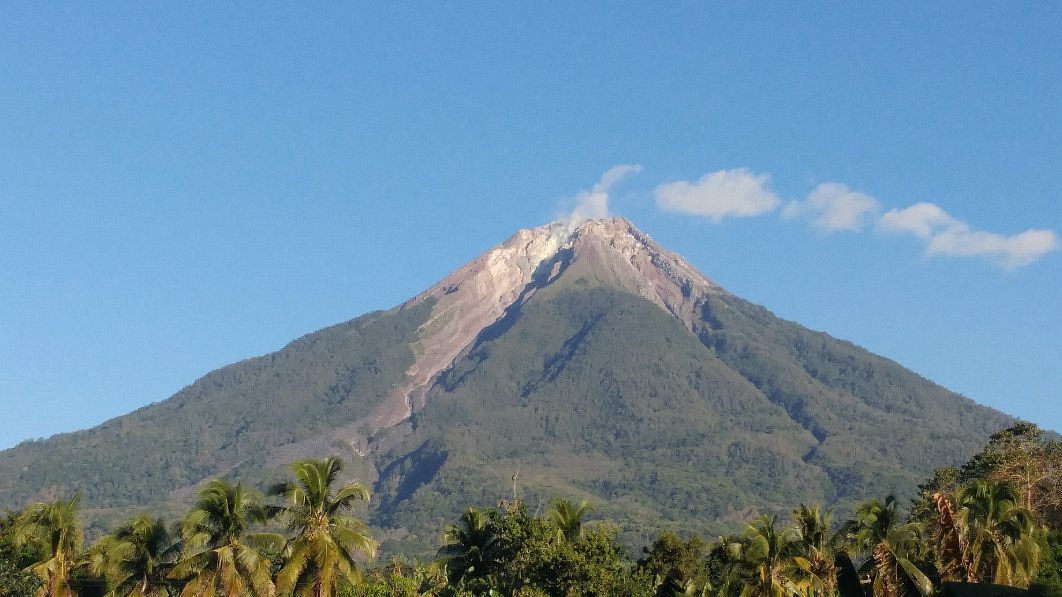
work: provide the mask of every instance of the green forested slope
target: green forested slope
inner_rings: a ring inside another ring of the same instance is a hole
[[[544,496],[557,492],[589,496],[614,518],[697,520],[702,527],[750,494],[769,487],[769,498],[820,496],[825,476],[799,459],[815,442],[813,437],[791,421],[782,408],[772,404],[748,382],[722,364],[675,320],[651,303],[633,295],[599,287],[560,293],[549,299],[535,297],[503,335],[478,345],[443,378],[443,387],[417,417],[416,430],[390,457],[427,445],[445,447],[446,457],[436,478],[404,500],[398,500],[389,522],[423,521],[424,530],[435,528],[453,514],[431,508],[443,497],[473,491],[459,499],[488,504],[509,492],[509,476],[519,468],[519,484]],[[385,492],[382,498],[390,504],[396,500]]]
[[[163,500],[174,490],[195,485],[209,477],[255,469],[260,477],[270,449],[309,438],[324,429],[354,421],[383,399],[402,378],[414,357],[408,346],[432,307],[430,301],[403,312],[372,313],[303,337],[275,353],[237,363],[210,373],[163,402],[153,404],[88,430],[25,443],[0,453],[0,507],[21,507],[26,501],[81,492],[87,507],[96,508],[149,504]]]
[[[775,317],[765,309],[732,296],[711,298],[704,306],[699,337],[719,358],[761,390],[772,402],[781,405],[795,421],[815,435],[820,442],[806,459],[829,473],[837,499],[880,493],[894,487],[907,489],[943,462],[960,462],[976,451],[989,434],[1011,423],[1013,419],[949,391],[887,359],[875,355],[852,344]]]
[[[27,502],[82,492],[90,519],[106,519],[169,501],[187,501],[201,481],[221,475],[261,485],[274,478],[275,469],[298,457],[343,453],[354,473],[375,485],[370,520],[383,534],[385,550],[421,554],[437,543],[439,530],[470,504],[493,505],[515,491],[533,509],[553,497],[591,500],[600,514],[621,524],[624,540],[634,543],[663,529],[717,533],[735,529],[756,512],[788,510],[798,503],[824,502],[845,511],[855,500],[892,491],[908,495],[935,467],[962,462],[1011,419],[945,390],[895,364],[852,345],[775,318],[768,311],[724,293],[708,297],[690,331],[683,322],[651,302],[596,277],[593,268],[577,262],[492,326],[442,374],[411,421],[367,438],[364,461],[357,456],[350,436],[367,432],[351,424],[365,417],[402,381],[433,305],[431,299],[405,309],[370,314],[301,338],[280,351],[214,371],[169,399],[86,431],[26,443],[0,454],[0,507],[19,508]]]
[[[858,499],[893,491],[908,493],[937,466],[960,462],[978,449],[988,435],[1011,420],[943,389],[893,363],[846,343],[775,318],[764,309],[727,295],[709,300],[694,336],[680,321],[640,297],[597,284],[593,277],[566,278],[543,290],[491,331],[446,373],[405,441],[378,458],[394,465],[384,470],[379,485],[378,524],[408,527],[415,533],[400,546],[407,551],[426,542],[467,503],[492,504],[512,494],[511,475],[518,471],[517,492],[530,505],[557,495],[593,501],[603,516],[620,522],[629,535],[648,534],[662,528],[715,533],[734,528],[751,513],[787,509],[798,503],[824,502],[846,508]]]

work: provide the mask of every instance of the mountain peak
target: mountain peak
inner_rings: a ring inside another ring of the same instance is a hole
[[[559,221],[531,229],[522,229],[506,240],[450,274],[438,283],[398,308],[407,309],[429,300],[434,301],[429,320],[421,326],[420,338],[416,345],[416,361],[407,373],[407,380],[364,421],[369,429],[378,430],[396,425],[424,406],[427,394],[439,375],[473,344],[481,332],[521,305],[537,292],[563,278],[591,280],[596,284],[615,287],[640,296],[681,320],[688,329],[692,329],[700,306],[708,295],[726,294],[725,290],[694,269],[680,256],[663,248],[624,217],[612,217],[575,223]]]
[[[695,269],[679,255],[665,249],[625,218],[616,217],[607,219],[585,221],[573,230],[568,241],[577,261],[581,258],[592,259],[591,268],[598,279],[611,275],[611,282],[638,294],[682,319],[687,319],[680,314],[707,295],[723,293],[723,289]]]
[[[279,351],[215,370],[168,399],[92,429],[0,451],[0,508],[79,491],[102,518],[152,503],[186,504],[202,480],[221,475],[264,483],[291,460],[337,452],[354,457],[352,470],[374,487],[373,524],[415,543],[437,534],[438,524],[470,504],[488,504],[505,492],[513,470],[521,470],[522,494],[537,499],[563,494],[595,500],[605,515],[700,532],[727,533],[753,512],[780,512],[800,500],[845,508],[867,495],[913,492],[918,481],[937,467],[961,462],[1010,419],[947,391],[896,364],[847,343],[782,320],[719,287],[623,218],[554,223],[517,232],[410,301],[389,311],[371,313],[301,337]]]

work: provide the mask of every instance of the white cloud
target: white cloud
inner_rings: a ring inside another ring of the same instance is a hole
[[[936,204],[923,202],[901,209],[890,209],[879,217],[883,208],[877,199],[838,182],[818,184],[803,200],[789,201],[780,213],[783,218],[806,218],[819,230],[861,232],[872,225],[877,232],[910,234],[924,242],[928,256],[980,257],[1008,269],[1023,267],[1062,247],[1062,242],[1055,231],[1043,229],[1031,229],[1010,236],[974,229]],[[701,216],[717,222],[727,217],[757,216],[775,210],[781,202],[778,196],[767,188],[771,175],[738,168],[707,173],[695,182],[679,181],[658,185],[654,192],[657,207],[665,211]],[[608,187],[611,170],[590,193],[586,193],[588,208],[599,186]]]
[[[984,256],[997,261],[1006,268],[1016,268],[1031,264],[1047,253],[1059,248],[1058,236],[1052,231],[1031,229],[1009,237],[1003,235],[981,231],[970,231],[966,225],[947,229],[933,237],[928,243],[927,253],[931,255],[966,256]]]
[[[716,223],[729,216],[743,217],[760,215],[774,210],[780,203],[779,197],[765,187],[770,179],[769,174],[757,174],[745,168],[709,172],[695,182],[680,181],[659,185],[655,190],[656,203],[662,210],[706,217]]]
[[[922,239],[927,240],[940,231],[947,228],[964,224],[933,203],[918,203],[903,210],[893,209],[884,214],[877,223],[877,230],[887,232],[905,232],[910,233]]]
[[[810,192],[805,201],[794,201],[787,204],[782,213],[783,217],[790,218],[808,216],[812,218],[812,224],[817,228],[829,231],[841,230],[858,232],[863,229],[868,216],[876,215],[881,210],[878,201],[872,197],[850,189],[844,184],[833,182],[821,183]]]
[[[952,216],[934,203],[919,203],[904,209],[893,209],[882,216],[877,225],[879,231],[895,233],[909,233],[925,241],[927,254],[937,256],[983,257],[996,262],[1005,268],[1012,269],[1028,265],[1060,247],[1060,241],[1056,233],[1050,230],[1032,229],[1010,236],[989,232],[972,230],[968,224]]]
[[[589,219],[599,219],[609,217],[608,203],[610,190],[619,180],[630,174],[635,174],[641,171],[641,166],[637,164],[620,164],[612,167],[604,173],[596,184],[588,191],[582,191],[575,198],[576,205],[573,211],[566,218],[571,226]]]

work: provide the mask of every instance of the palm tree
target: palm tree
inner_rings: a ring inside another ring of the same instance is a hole
[[[745,550],[747,546],[747,539],[736,536],[723,536],[719,541],[709,552],[706,563],[707,579],[703,587],[703,591],[722,597],[730,597],[739,594],[747,575],[744,557]]]
[[[577,504],[569,500],[559,499],[551,500],[551,506],[547,513],[547,518],[555,523],[558,527],[558,538],[573,543],[582,537],[582,517],[593,509],[585,499]]]
[[[746,528],[746,540],[743,552],[743,564],[746,574],[745,586],[741,592],[741,597],[778,597],[804,594],[804,590],[811,587],[811,580],[807,572],[810,566],[806,559],[799,556],[799,538],[794,528],[779,529],[773,516],[764,515]]]
[[[946,493],[938,491],[930,494],[930,500],[935,507],[937,516],[932,528],[939,563],[941,580],[955,582],[976,582],[976,576],[970,561],[969,547],[964,532],[954,508],[954,500]]]
[[[1039,547],[1035,539],[1036,525],[1032,513],[1019,506],[1019,497],[1012,485],[978,479],[959,490],[957,497],[958,508],[956,519],[966,546],[970,573],[976,581],[1027,587],[1037,572],[1040,556]]]
[[[914,523],[901,524],[896,499],[890,494],[883,503],[875,499],[865,502],[857,508],[854,519],[848,522],[846,529],[848,546],[858,553],[868,555],[859,569],[859,573],[873,577],[873,593],[875,597],[905,597],[924,596],[932,593],[932,582],[913,562],[922,558],[924,550],[921,539],[921,525]]]
[[[12,536],[16,545],[23,546],[28,545],[41,555],[39,561],[28,568],[41,579],[42,583],[36,594],[40,597],[71,597],[76,594],[71,584],[71,577],[83,547],[83,533],[77,514],[81,494],[75,494],[68,502],[61,499],[50,502],[31,505],[16,518],[12,530]]]
[[[478,509],[470,507],[463,514],[458,525],[448,527],[443,536],[444,545],[438,551],[437,562],[445,566],[450,582],[456,585],[467,579],[484,577],[489,575],[491,567],[497,562],[501,546],[499,538],[494,527],[486,515]]]
[[[443,593],[447,586],[448,581],[445,572],[444,568],[433,562],[426,564],[415,564],[411,571],[411,577],[418,591],[417,595],[421,597],[435,597]]]
[[[100,539],[89,551],[88,560],[91,572],[106,579],[112,596],[146,597],[167,594],[172,581],[166,579],[167,574],[179,555],[180,545],[161,518],[156,519],[146,515],[139,515],[117,529],[111,534]]]
[[[368,501],[370,496],[368,488],[362,484],[354,482],[335,488],[335,482],[342,469],[342,462],[338,457],[333,456],[320,460],[312,459],[297,461],[290,466],[295,480],[277,484],[270,489],[269,494],[283,497],[287,503],[276,511],[285,516],[294,535],[286,549],[287,561],[277,575],[278,589],[283,593],[294,592],[299,595],[326,597],[334,594],[339,577],[351,580],[357,579],[356,553],[361,553],[371,558],[375,556],[376,543],[369,535],[365,523],[347,514],[357,501]]]
[[[227,597],[239,596],[272,597],[276,592],[270,573],[270,562],[259,552],[261,548],[281,545],[283,537],[270,533],[250,533],[249,529],[256,524],[264,523],[268,517],[259,494],[238,483],[234,485],[222,479],[216,479],[209,482],[199,493],[198,501],[184,521],[185,552],[170,574],[170,578],[189,579],[181,596],[212,597],[219,591]]]
[[[835,564],[836,540],[830,529],[831,514],[829,510],[822,512],[818,506],[806,506],[802,504],[793,511],[798,544],[803,555],[809,563],[809,570],[819,581],[822,595],[832,596],[837,588],[837,573]]]

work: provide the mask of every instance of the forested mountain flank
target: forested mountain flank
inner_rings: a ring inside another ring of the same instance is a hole
[[[203,482],[219,475],[265,486],[293,459],[339,454],[348,462],[347,472],[374,487],[369,521],[383,532],[384,546],[416,553],[435,543],[440,529],[469,504],[494,503],[515,493],[530,507],[556,496],[590,500],[631,539],[669,528],[719,533],[738,528],[754,514],[792,509],[794,503],[825,503],[845,512],[866,495],[909,494],[937,467],[962,463],[1012,419],[940,387],[892,362],[851,344],[783,320],[719,287],[624,220],[620,218],[523,230],[406,303],[304,336],[277,352],[216,370],[169,398],[89,430],[26,443],[0,453],[0,506],[12,508],[81,491],[89,517],[105,521],[142,507],[183,509]]]

